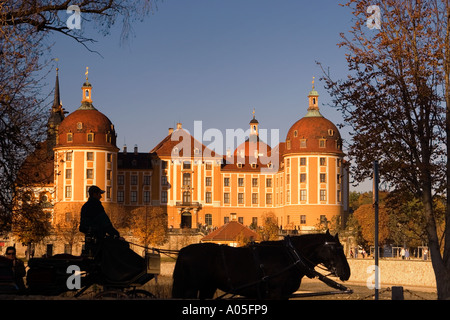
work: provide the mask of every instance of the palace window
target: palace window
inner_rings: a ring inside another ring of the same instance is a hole
[[[72,142],[73,140],[73,134],[71,133],[67,133],[67,142]]]
[[[324,139],[320,139],[319,142],[319,147],[321,148],[325,148],[326,146],[326,140]]]
[[[210,177],[206,177],[205,180],[205,185],[207,186],[211,186],[212,184],[212,178]]]
[[[66,179],[72,179],[72,169],[66,169]]]
[[[306,215],[300,215],[300,224],[306,224]]]
[[[301,173],[300,176],[300,182],[302,183],[306,183],[306,173]]]
[[[320,190],[320,201],[326,201],[326,190]]]
[[[183,169],[187,170],[190,169],[191,169],[191,163],[189,161],[185,161],[184,163],[183,161]]]
[[[184,193],[183,191],[183,203],[190,203],[191,201],[191,193],[189,191],[185,191]]]
[[[266,196],[266,204],[272,204],[272,193],[267,193]]]
[[[131,175],[131,185],[137,185],[138,183],[138,176],[136,175]]]
[[[71,198],[72,196],[72,186],[66,186],[65,189],[65,197],[67,198]]]
[[[205,197],[205,202],[208,203],[212,203],[212,193],[210,192],[206,192]]]
[[[168,202],[167,191],[162,191],[161,194],[161,203],[166,203]]]
[[[244,194],[242,193],[238,193],[238,202],[239,204],[243,204],[244,202]]]
[[[230,202],[230,193],[226,192],[225,194],[224,192],[224,202],[225,204],[229,204]]]
[[[124,202],[124,191],[120,190],[119,190],[117,194],[117,201],[120,202]]]
[[[86,160],[91,161],[95,160],[94,159],[94,153],[92,152],[87,152],[86,155]]]
[[[92,179],[94,178],[94,174],[93,169],[87,169],[86,172],[86,178],[88,179]]]
[[[118,175],[118,185],[124,185],[124,175]]]
[[[307,140],[305,139],[300,139],[300,148],[306,148],[307,146]]]
[[[257,187],[258,185],[258,178],[252,178],[252,187]]]
[[[137,191],[131,191],[131,202],[137,202]]]
[[[243,187],[244,185],[244,178],[238,178],[238,185],[239,187]]]
[[[325,166],[326,164],[326,158],[321,157],[320,160],[320,166]]]
[[[322,183],[326,183],[326,174],[325,173],[321,173],[320,176],[320,182]]]
[[[252,193],[252,204],[258,204],[258,194],[256,193]]]
[[[189,173],[183,173],[183,186],[190,186],[191,184],[191,174]]]
[[[207,226],[211,226],[212,224],[212,214],[205,214],[205,223]]]
[[[306,189],[302,189],[301,191],[300,189],[300,200],[302,201],[306,201],[307,199],[307,191]]]
[[[267,178],[266,181],[266,186],[267,188],[271,188],[272,186],[272,178]]]
[[[88,133],[87,136],[87,141],[89,142],[93,142],[94,140],[94,134],[92,133]]]
[[[224,186],[228,187],[230,184],[230,178],[229,177],[225,177],[224,180]]]
[[[150,201],[150,191],[144,191],[144,201],[145,203],[149,203]]]
[[[302,166],[306,166],[306,158],[302,157],[301,159],[300,157],[300,165]]]

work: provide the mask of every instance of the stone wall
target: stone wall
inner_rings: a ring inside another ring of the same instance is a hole
[[[432,266],[431,261],[413,260],[409,260],[379,259],[380,282],[381,288],[393,285],[408,286],[413,286],[436,287],[436,282],[434,272]],[[374,268],[369,268],[375,264],[373,259],[348,259],[351,271],[351,276],[349,281],[362,282],[367,283],[367,280],[374,279]]]

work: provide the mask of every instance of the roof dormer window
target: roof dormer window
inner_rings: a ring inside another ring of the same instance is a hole
[[[306,148],[307,146],[307,140],[305,139],[300,139],[300,148]]]
[[[321,148],[325,148],[326,146],[326,139],[320,139],[319,142],[319,147]]]

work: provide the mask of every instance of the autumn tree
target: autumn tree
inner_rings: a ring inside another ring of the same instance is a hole
[[[155,246],[164,244],[167,240],[167,215],[162,208],[158,207],[140,207],[133,210],[132,213],[132,229],[133,235],[139,238],[141,242],[147,245],[155,245]]]
[[[34,200],[30,192],[27,192],[22,195],[20,203],[16,206],[17,208],[13,217],[13,227],[12,232],[19,242],[27,245],[29,253],[33,243],[38,243],[48,236],[49,236],[52,228],[50,220],[51,218],[51,214],[43,209],[40,203]]]
[[[75,45],[80,43],[88,48],[95,39],[86,37],[83,32],[83,25],[88,23],[100,34],[106,35],[113,24],[120,22],[123,26],[122,40],[130,34],[132,22],[141,19],[153,10],[156,0],[133,1],[129,0],[85,0],[78,4],[82,29],[69,28],[67,10],[73,1],[65,0],[39,0],[35,1],[25,0],[0,0],[0,231],[9,230],[14,212],[14,202],[22,188],[16,188],[17,174],[24,160],[45,138],[47,117],[50,101],[51,92],[45,90],[44,82],[52,63],[51,50],[51,36],[57,33],[74,39]]]
[[[325,70],[323,78],[336,106],[341,110],[345,121],[353,130],[348,152],[353,164],[351,170],[356,181],[362,181],[371,176],[374,160],[379,160],[380,178],[397,192],[410,193],[422,203],[428,243],[435,273],[439,300],[450,298],[450,224],[445,225],[442,255],[438,231],[437,215],[433,203],[435,198],[449,193],[450,189],[448,151],[450,144],[449,110],[450,106],[449,76],[450,72],[450,4],[446,1],[425,0],[421,1],[399,0],[380,0],[377,4],[381,14],[381,30],[375,29],[367,21],[377,17],[375,11],[367,12],[373,1],[363,0],[349,0],[345,5],[353,13],[355,23],[348,34],[342,34],[342,42],[338,45],[345,49],[349,75],[345,79],[336,80]],[[444,221],[449,221],[449,215],[448,196]]]
[[[72,252],[73,246],[77,243],[84,241],[84,234],[79,231],[81,204],[64,204],[65,214],[58,217],[54,224],[54,231],[56,236],[69,246],[70,253]]]
[[[370,245],[374,245],[374,230],[375,232],[373,209],[373,205],[369,204],[362,204],[354,213],[354,215],[357,220],[360,227],[361,227],[362,235],[365,241]],[[379,204],[379,232],[378,237],[380,245],[383,245],[389,237],[390,234],[389,229],[389,219],[386,208],[384,204]]]
[[[261,216],[262,224],[257,230],[257,232],[260,236],[261,237],[261,241],[278,240],[278,227],[276,215],[272,212],[268,212],[266,213],[265,213]]]

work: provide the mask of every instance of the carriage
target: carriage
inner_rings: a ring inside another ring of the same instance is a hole
[[[31,258],[28,263],[28,270],[26,276],[26,289],[20,294],[34,295],[57,296],[67,294],[79,297],[94,285],[102,286],[103,290],[95,294],[94,299],[115,298],[121,299],[126,298],[156,298],[151,292],[139,288],[147,283],[160,273],[160,253],[158,249],[146,248],[142,257],[129,248],[129,243],[125,241],[116,239],[105,239],[99,246],[99,250],[94,254],[84,254],[77,256],[66,254],[59,254],[49,257]],[[0,293],[14,294],[18,293],[18,288],[14,284],[11,269],[6,260],[2,265],[0,261]]]

